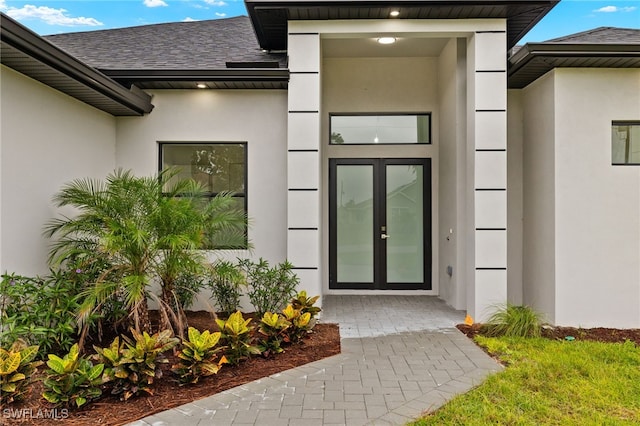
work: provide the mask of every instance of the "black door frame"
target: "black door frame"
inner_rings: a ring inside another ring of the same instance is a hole
[[[335,158],[329,160],[329,289],[408,290],[432,290],[432,215],[431,158]],[[424,283],[386,283],[386,240],[380,238],[381,226],[386,225],[386,175],[385,171],[387,165],[423,165],[423,193],[424,259]],[[373,169],[373,208],[374,214],[372,231],[374,235],[374,275],[373,283],[352,282],[348,283],[340,283],[336,282],[337,274],[337,188],[336,173],[338,165],[371,165]]]

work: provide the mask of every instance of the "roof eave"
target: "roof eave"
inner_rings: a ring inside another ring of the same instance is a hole
[[[112,69],[105,69],[101,71],[111,78],[124,81],[192,81],[196,82],[217,81],[288,81],[289,77],[289,70],[285,68],[272,69],[266,68],[230,68],[228,69],[217,69],[197,70],[187,69],[183,70],[177,69],[166,70],[150,69],[139,69],[135,70],[127,69],[120,70]]]
[[[93,90],[131,111],[131,115],[142,115],[150,112],[153,108],[151,101],[151,96],[139,90],[128,90],[107,76],[78,60],[4,14],[1,14],[0,26],[1,30],[1,41],[6,44],[32,58],[34,62],[50,68],[74,80],[81,85]],[[19,71],[38,81],[38,66],[28,72]],[[82,101],[87,102],[81,96],[71,95]],[[5,58],[1,58],[3,63],[11,68],[11,64],[5,64]]]
[[[557,67],[553,63],[553,59],[582,58],[606,59],[611,58],[637,58],[640,62],[640,44],[632,43],[527,43],[508,59],[509,67],[508,78],[512,79],[519,72],[525,69],[530,62],[537,58],[549,58],[546,72]],[[526,87],[521,84],[512,87],[510,83],[510,87],[515,88]],[[540,74],[534,79],[526,83],[529,84],[543,74]]]
[[[521,38],[553,8],[558,4],[560,0],[416,0],[348,0],[344,1],[328,0],[245,0],[245,4],[260,46],[264,49],[286,49],[286,40],[282,40],[283,34],[278,37],[277,32],[286,32],[286,21],[290,19],[328,19],[326,18],[313,18],[312,10],[331,8],[347,11],[349,10],[376,9],[379,13],[381,9],[388,11],[395,8],[410,10],[425,6],[429,8],[442,7],[453,7],[457,8],[476,7],[485,5],[505,7],[505,18],[508,24],[508,48],[512,47]],[[525,7],[529,8],[526,14],[528,21],[517,23],[517,19],[513,19],[517,28],[509,29],[511,18],[518,18],[522,11],[511,10],[510,6]],[[343,19],[372,19],[368,13],[358,14]],[[305,17],[291,18],[292,13],[298,10],[306,10]],[[270,13],[269,17],[262,16],[261,11]],[[471,16],[476,19],[490,16]]]

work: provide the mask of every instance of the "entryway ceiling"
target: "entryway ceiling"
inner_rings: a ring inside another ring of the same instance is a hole
[[[438,57],[446,44],[450,40],[447,38],[408,38],[398,37],[395,43],[387,45],[382,45],[377,43],[375,34],[369,37],[357,38],[327,38],[322,40],[323,57],[336,57],[340,58],[345,57]]]

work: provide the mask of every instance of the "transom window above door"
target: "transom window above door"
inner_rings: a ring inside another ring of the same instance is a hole
[[[431,113],[408,114],[357,114],[335,113],[330,115],[330,144],[337,144],[427,144],[431,144]]]

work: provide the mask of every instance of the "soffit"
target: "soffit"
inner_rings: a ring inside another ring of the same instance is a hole
[[[342,38],[322,39],[322,45],[323,57],[333,57],[337,58],[352,57],[438,57],[449,39],[435,38],[398,38],[394,44],[390,45],[380,45],[373,36],[369,38]]]
[[[289,70],[281,68],[254,68],[250,69],[238,68],[197,70],[190,69],[182,70],[157,70],[153,69],[139,70],[104,70],[105,74],[124,85],[134,85],[142,89],[193,89],[197,88],[218,89],[287,89],[289,77]],[[202,84],[206,87],[197,87]]]
[[[559,0],[531,0],[527,1],[497,0],[480,1],[476,0],[452,0],[448,1],[430,0],[377,1],[371,0],[331,1],[315,0],[244,0],[261,48],[272,50],[284,50],[287,46],[287,22],[291,20],[346,20],[369,19],[389,19],[389,13],[393,10],[400,10],[400,17],[395,19],[461,19],[500,18],[507,19],[507,40],[509,49],[557,4]]]
[[[2,64],[79,100],[115,116],[140,115],[150,112],[153,107],[150,102],[150,96],[135,88],[128,90],[98,71],[84,64],[47,42],[36,34],[2,14],[1,21],[2,28],[0,57]]]
[[[536,43],[527,44],[517,51],[509,60],[508,87],[514,89],[523,88],[554,68],[640,68],[640,44],[587,44],[581,43],[577,44],[563,43]]]

